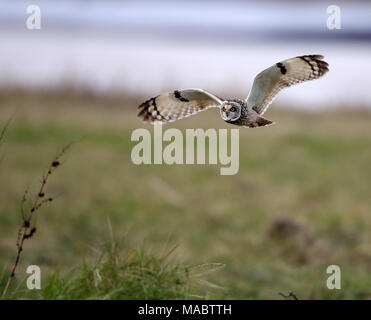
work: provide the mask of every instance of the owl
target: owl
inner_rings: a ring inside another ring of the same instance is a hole
[[[304,55],[281,61],[259,73],[254,80],[252,88],[246,100],[236,99],[231,99],[225,100],[211,93],[201,89],[183,89],[161,94],[146,101],[138,107],[139,111],[138,115],[143,121],[153,123],[166,123],[175,121],[190,116],[207,109],[213,107],[219,108],[221,117],[227,123],[250,128],[260,127],[273,124],[274,122],[263,117],[262,116],[268,108],[280,90],[302,82],[319,78],[325,74],[328,70],[328,63],[323,60],[323,55]]]

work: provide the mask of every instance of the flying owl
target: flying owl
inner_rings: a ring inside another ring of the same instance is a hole
[[[325,74],[328,70],[328,63],[321,59],[325,58],[321,55],[304,55],[285,60],[277,63],[261,72],[255,77],[252,88],[246,100],[235,99],[225,100],[214,95],[202,89],[185,89],[161,94],[146,101],[138,107],[139,111],[138,115],[143,121],[153,123],[166,123],[175,121],[195,114],[212,107],[216,107],[220,109],[221,118],[228,123],[251,128],[269,125],[275,123],[262,116],[268,108],[280,90],[298,83],[319,78]]]

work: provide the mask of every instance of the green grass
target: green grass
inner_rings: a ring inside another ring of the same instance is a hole
[[[176,247],[161,255],[154,255],[144,248],[136,249],[126,246],[123,240],[119,242],[111,241],[101,251],[97,250],[99,254],[94,263],[85,261],[66,274],[59,271],[53,272],[41,279],[41,290],[31,290],[25,289],[25,279],[19,279],[14,283],[6,297],[8,299],[42,299],[51,300],[62,299],[66,300],[77,299],[157,299],[206,299],[209,293],[215,291],[215,285],[203,279],[206,274],[222,268],[222,264],[189,265],[171,260],[171,255]],[[5,274],[0,282],[3,288],[6,280]]]
[[[100,247],[106,237],[106,219],[110,220],[118,237],[125,236],[125,245],[130,248],[144,248],[158,258],[166,247],[178,246],[171,261],[182,261],[177,272],[182,272],[187,265],[201,265],[213,262],[226,264],[225,268],[204,278],[225,289],[199,294],[208,298],[267,299],[283,299],[277,293],[293,291],[301,299],[371,299],[369,270],[371,266],[371,204],[370,200],[371,174],[371,114],[367,112],[336,111],[311,113],[286,111],[273,105],[267,113],[268,118],[276,121],[277,125],[257,130],[240,129],[240,170],[236,176],[219,176],[219,166],[185,165],[160,165],[136,166],[131,162],[130,153],[135,143],[130,141],[131,131],[139,127],[152,128],[137,121],[134,111],[139,100],[113,97],[98,98],[65,94],[30,94],[9,92],[0,94],[0,118],[3,122],[20,106],[1,147],[0,180],[3,186],[0,193],[0,268],[7,270],[14,258],[16,235],[20,221],[19,204],[25,188],[30,184],[30,191],[36,190],[40,175],[59,148],[71,140],[76,141],[62,166],[52,177],[47,192],[57,198],[39,213],[35,237],[27,242],[17,275],[24,278],[26,265],[35,264],[40,266],[45,277],[64,290],[50,289],[47,298],[61,298],[81,294],[81,298],[104,298],[107,293],[126,286],[120,279],[117,287],[88,290],[88,270],[93,270],[95,263],[80,266],[82,256],[91,260],[95,253],[90,247]],[[187,128],[231,128],[221,121],[213,109],[166,127]],[[326,286],[326,267],[332,264],[340,265],[342,272],[342,290],[328,290]],[[177,291],[169,286],[154,295],[159,298],[170,297],[164,292],[191,292],[182,287]],[[116,298],[143,296],[144,292],[134,291]],[[170,272],[165,283],[170,283],[175,276]]]

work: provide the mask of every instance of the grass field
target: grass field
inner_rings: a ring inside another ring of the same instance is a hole
[[[30,93],[11,91],[0,94],[0,126],[18,109],[0,148],[0,182],[0,273],[3,269],[2,284],[15,257],[17,231],[21,221],[19,205],[24,191],[29,185],[31,193],[36,190],[42,173],[58,150],[66,143],[75,141],[63,164],[51,178],[47,193],[57,197],[37,214],[37,234],[25,244],[16,279],[25,279],[25,267],[33,263],[42,268],[43,294],[21,291],[25,284],[21,282],[11,298],[139,298],[188,298],[195,294],[200,297],[231,299],[283,299],[278,293],[293,291],[299,299],[371,299],[371,293],[371,199],[371,113],[364,111],[293,112],[274,106],[265,115],[278,124],[262,129],[240,129],[240,169],[236,176],[221,176],[217,165],[135,165],[131,163],[130,150],[136,143],[130,140],[131,132],[137,127],[152,128],[136,120],[136,109],[139,99],[77,95],[70,92],[48,93]],[[102,271],[102,291],[89,292],[83,278],[93,275],[95,261],[111,237],[118,241],[125,237],[124,256],[132,249],[135,253],[133,259],[140,266],[144,265],[158,273],[164,271],[161,258],[176,245],[177,249],[168,257],[171,271],[157,281],[167,286],[152,295],[133,294],[125,281],[127,274],[114,271],[120,266],[107,262],[109,272]],[[186,119],[168,126],[179,128],[231,128],[221,120],[215,110],[209,110],[197,117]],[[211,263],[225,264],[224,268],[202,276],[194,286],[185,279],[186,286],[176,289],[179,271],[182,275],[190,267]],[[326,268],[333,264],[339,265],[342,272],[342,290],[328,290]],[[118,282],[123,294],[110,296]],[[74,280],[61,284],[63,277]],[[117,282],[106,282],[121,277]]]

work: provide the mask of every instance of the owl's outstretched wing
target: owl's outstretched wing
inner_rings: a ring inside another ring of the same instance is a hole
[[[246,100],[247,106],[251,108],[261,115],[266,111],[280,90],[298,83],[310,80],[316,79],[324,75],[328,70],[328,63],[321,59],[325,58],[321,55],[304,55],[279,62],[261,72],[255,77],[252,88],[249,95]]]
[[[218,107],[223,101],[223,100],[210,93],[200,89],[183,89],[161,94],[146,101],[138,107],[139,110],[138,117],[146,122],[157,123],[155,122],[162,123],[172,122],[192,115],[212,107]]]

